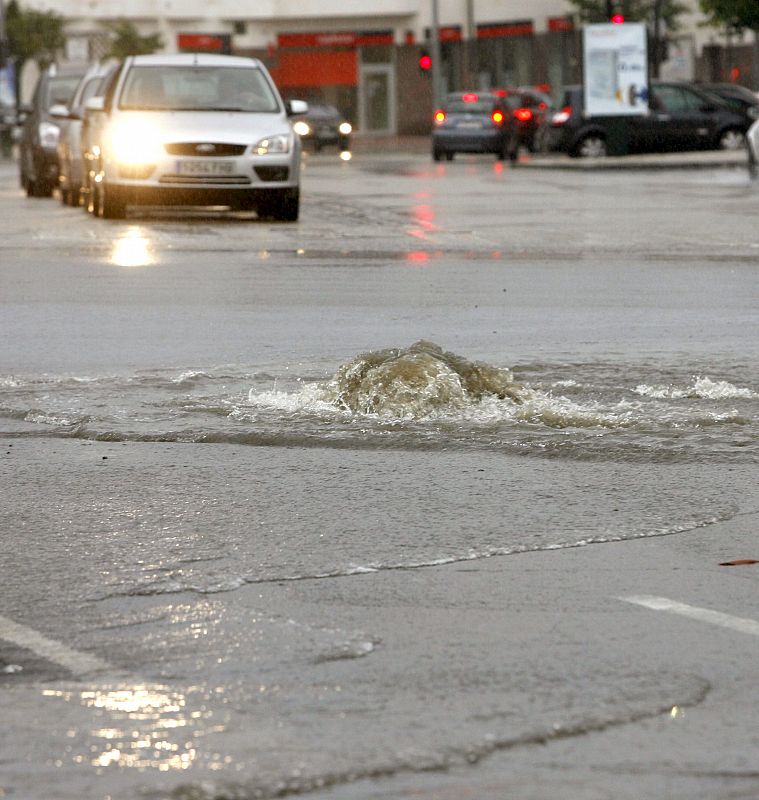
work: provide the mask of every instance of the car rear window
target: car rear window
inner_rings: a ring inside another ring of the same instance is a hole
[[[479,98],[476,100],[469,100],[459,99],[449,100],[446,105],[446,110],[448,114],[464,113],[490,115],[495,105],[493,98]]]
[[[53,105],[58,104],[68,105],[71,101],[81,79],[82,75],[73,75],[69,76],[59,76],[51,77],[48,83],[47,90],[47,94],[45,107],[48,109]]]
[[[280,108],[277,98],[262,71],[256,68],[236,67],[184,66],[133,66],[126,76],[118,107],[125,110],[143,110],[277,112]]]

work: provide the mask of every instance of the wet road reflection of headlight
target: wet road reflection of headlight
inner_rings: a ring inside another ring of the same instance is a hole
[[[290,137],[285,134],[279,134],[268,136],[258,141],[253,148],[254,152],[259,155],[288,153],[290,149]]]
[[[296,133],[302,136],[306,136],[310,134],[311,130],[310,126],[304,121],[300,120],[295,123],[293,127]]]
[[[138,226],[132,226],[114,241],[110,259],[111,263],[117,266],[132,267],[149,266],[155,262],[150,240],[144,234],[142,229]]]
[[[144,124],[134,124],[124,123],[114,128],[111,132],[111,149],[113,157],[120,163],[125,165],[148,164],[154,163],[164,154],[158,131],[155,127]]]

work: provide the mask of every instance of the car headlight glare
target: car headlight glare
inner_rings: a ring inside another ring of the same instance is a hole
[[[254,145],[253,150],[257,155],[277,154],[288,153],[290,150],[290,137],[286,134],[275,134],[277,135],[268,136],[260,140]]]
[[[342,122],[339,127],[339,132],[344,135],[349,135],[352,131],[352,125],[347,122]]]
[[[59,140],[60,130],[59,126],[49,122],[40,122],[38,131],[40,142],[43,147],[52,149],[56,148]]]
[[[298,120],[293,126],[294,131],[301,136],[306,136],[311,133],[311,129],[309,124],[302,120]]]
[[[164,152],[157,130],[152,126],[140,124],[123,124],[115,127],[111,132],[110,138],[111,154],[116,161],[123,165],[135,165],[155,163]]]

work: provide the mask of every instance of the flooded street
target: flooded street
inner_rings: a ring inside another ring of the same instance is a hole
[[[25,199],[9,162],[0,163],[0,479],[3,605],[0,609],[0,796],[28,800],[226,800],[308,794],[320,800],[414,798],[623,799],[644,796],[709,800],[759,794],[752,704],[756,702],[757,568],[757,551],[759,432],[759,192],[743,169],[554,171],[469,156],[441,166],[422,154],[307,158],[300,223],[278,225],[241,214],[137,212],[124,221],[101,221],[51,200]]]

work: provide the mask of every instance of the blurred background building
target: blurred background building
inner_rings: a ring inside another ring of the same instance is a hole
[[[536,85],[554,91],[564,84],[580,81],[581,26],[573,3],[561,0],[325,0],[129,0],[21,0],[24,7],[54,11],[66,17],[64,60],[95,61],[107,53],[109,42],[108,23],[126,19],[143,35],[160,34],[165,52],[202,51],[256,56],[266,63],[284,96],[327,102],[337,106],[363,134],[413,133],[428,131],[433,98],[432,73],[436,73],[436,91]],[[681,15],[679,31],[667,36],[660,70],[661,76],[671,78],[740,81],[751,73],[752,46],[725,40],[716,29],[703,27],[697,0],[684,0],[692,10]],[[434,69],[423,69],[419,62],[422,55],[436,58]],[[22,79],[22,92],[34,82],[31,73]],[[437,46],[431,32],[438,29]]]

